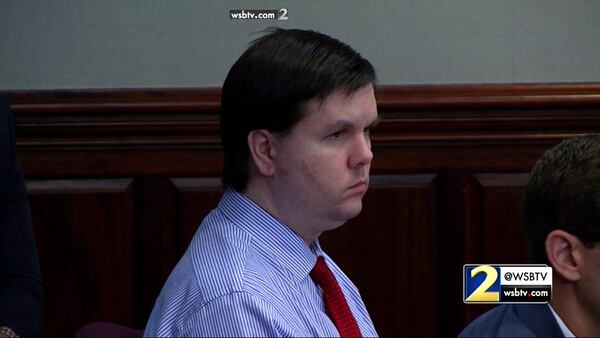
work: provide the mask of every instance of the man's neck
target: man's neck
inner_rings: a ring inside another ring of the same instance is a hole
[[[276,202],[276,198],[266,186],[261,184],[257,184],[250,181],[245,191],[241,192],[277,220],[291,229],[295,233],[302,238],[307,245],[309,245],[317,239],[321,233],[311,234],[305,232],[308,227],[302,225],[289,219],[290,213],[283,212]]]
[[[578,337],[582,336],[585,337],[600,336],[600,324],[597,317],[587,311],[579,299],[574,289],[574,285],[555,285],[554,296],[550,304],[554,310],[571,332]]]
[[[548,303],[548,306],[557,322],[558,325],[564,336],[565,337],[575,337],[575,336],[572,331],[568,328],[562,319],[556,312],[550,303]]]

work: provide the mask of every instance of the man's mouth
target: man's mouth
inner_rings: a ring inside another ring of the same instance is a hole
[[[361,180],[348,188],[348,190],[350,190],[354,192],[364,192],[367,190],[368,186],[368,182],[365,178],[364,180]]]

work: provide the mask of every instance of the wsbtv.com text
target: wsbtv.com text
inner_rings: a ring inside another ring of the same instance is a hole
[[[288,20],[288,10],[284,8],[279,9],[235,9],[229,10],[229,15],[230,19],[247,20]]]

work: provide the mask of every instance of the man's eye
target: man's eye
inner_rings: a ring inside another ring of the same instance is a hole
[[[363,131],[365,135],[370,135],[371,129],[372,128],[368,127],[363,130]]]
[[[336,139],[344,135],[345,133],[345,131],[341,130],[339,131],[337,131],[329,135],[330,138]]]

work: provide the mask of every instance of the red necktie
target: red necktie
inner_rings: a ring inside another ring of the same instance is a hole
[[[310,274],[311,278],[322,288],[324,301],[329,315],[337,329],[341,337],[362,337],[361,332],[355,319],[349,307],[340,287],[331,271],[327,266],[323,257],[319,256],[315,265]]]

